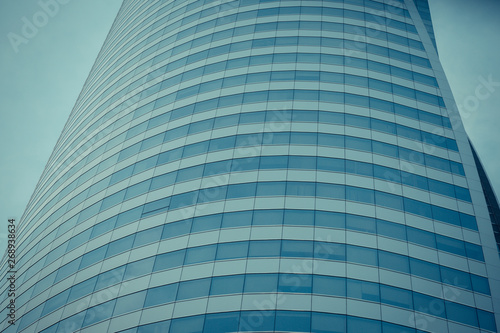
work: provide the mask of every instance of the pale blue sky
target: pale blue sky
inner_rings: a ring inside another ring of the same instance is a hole
[[[19,219],[32,193],[110,27],[122,0],[72,0],[58,9],[24,44],[20,44],[16,53],[7,37],[10,32],[22,36],[23,18],[33,21],[33,16],[39,19],[42,8],[37,0],[1,0],[0,6],[0,152],[2,157],[0,167],[0,254],[3,250],[2,241],[5,237],[7,218],[14,217]],[[430,0],[441,60],[458,104],[469,101],[480,81],[478,77],[492,76],[493,81],[500,82],[500,19],[500,1],[488,0]],[[497,192],[500,193],[500,173],[497,168],[500,164],[500,109],[500,85],[486,99],[481,101],[479,107],[468,115],[464,122],[467,130],[481,157]],[[41,0],[46,4],[53,0]]]

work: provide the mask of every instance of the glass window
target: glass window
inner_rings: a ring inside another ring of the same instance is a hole
[[[106,302],[88,309],[87,309],[84,321],[83,322],[82,327],[88,326],[100,321],[111,317],[116,300],[117,299],[113,299],[113,300]]]
[[[415,329],[390,323],[386,322],[382,322],[383,332],[386,333],[415,333]]]
[[[440,235],[436,235],[437,249],[440,250],[456,254],[463,256],[466,256],[465,246],[463,241]]]
[[[447,318],[454,321],[467,324],[473,326],[478,327],[478,320],[475,309],[471,307],[452,302],[446,301],[446,308]]]
[[[227,195],[227,199],[238,198],[247,197],[251,197],[255,196],[256,190],[256,183],[245,183],[241,184],[236,184],[230,185],[228,186]]]
[[[484,277],[473,274],[470,274],[470,276],[472,284],[472,288],[474,291],[488,295],[490,295],[490,291],[488,279]]]
[[[238,258],[243,258],[247,257],[249,244],[248,242],[233,242],[231,243],[222,243],[218,244],[217,253],[217,257],[216,255],[217,260],[233,259]]]
[[[46,301],[41,314],[43,316],[64,305],[65,305],[69,295],[70,291],[70,289],[68,289],[52,297]]]
[[[162,233],[163,229],[163,226],[159,226],[152,228],[141,231],[137,233],[135,238],[134,241],[133,248],[138,247],[143,245],[159,241],[161,238]]]
[[[216,249],[216,245],[215,244],[209,245],[196,247],[187,249],[186,254],[185,263],[186,265],[204,262],[211,261],[215,260]]]
[[[395,209],[399,210],[403,210],[403,198],[400,196],[387,193],[378,191],[375,191],[375,195],[376,203],[379,206]]]
[[[469,273],[450,268],[444,266],[440,266],[442,282],[448,284],[463,288],[470,290],[472,289],[470,277]]]
[[[322,227],[341,228],[345,228],[345,214],[341,213],[334,212],[320,211],[316,211],[315,214],[315,225],[318,226]]]
[[[150,257],[144,259],[127,264],[127,266],[124,275],[123,280],[131,279],[139,276],[146,275],[150,274],[153,270],[153,266],[155,262],[155,257]]]
[[[252,225],[281,225],[283,222],[283,211],[281,210],[258,210],[254,211],[253,221]]]
[[[202,332],[204,323],[204,315],[200,315],[196,316],[193,316],[181,318],[177,318],[171,321],[170,332],[196,333]],[[165,330],[161,332],[166,332]]]
[[[171,197],[170,205],[170,209],[174,209],[182,207],[184,207],[196,204],[198,199],[198,191],[191,191],[193,192],[189,192],[181,194],[176,195]]]
[[[341,199],[341,200],[345,199],[345,186],[343,185],[332,184],[322,183],[318,183],[316,184],[317,190],[316,196],[319,197],[335,199]]]
[[[315,195],[315,184],[313,183],[301,182],[287,182],[286,195],[293,196],[307,196],[314,197]]]
[[[381,302],[387,304],[396,306],[408,309],[412,309],[413,307],[412,295],[411,291],[403,289],[385,285],[380,285],[381,298]]]
[[[178,267],[182,266],[184,262],[185,252],[187,251],[183,250],[179,250],[177,251],[161,254],[156,256],[156,258],[154,266],[153,271],[156,271]]]
[[[280,292],[303,293],[310,294],[312,290],[312,276],[307,274],[282,273],[279,276],[279,282],[278,291]]]
[[[254,241],[250,242],[249,257],[279,257],[280,255],[281,241],[264,240],[266,241]]]
[[[345,163],[346,172],[359,175],[368,176],[372,177],[373,175],[373,164],[369,163],[362,162],[350,160],[346,160]]]
[[[311,325],[311,312],[286,311],[276,311],[276,324],[275,329],[276,331],[291,332],[309,332]]]
[[[436,206],[432,205],[432,211],[433,217],[434,219],[459,226],[460,226],[460,222],[459,213],[456,211]]]
[[[429,218],[432,218],[431,206],[429,204],[418,201],[404,197],[404,203],[405,211],[411,213]]]
[[[436,281],[441,281],[441,277],[440,270],[438,265],[413,258],[410,258],[410,262],[411,274],[419,276],[430,279]]]
[[[245,275],[234,275],[232,276],[221,276],[213,278],[210,291],[210,295],[220,295],[229,294],[242,293],[243,291],[244,279]]]
[[[211,279],[209,278],[203,278],[205,279],[200,279],[188,281],[183,281],[179,283],[179,287],[177,296],[177,300],[190,299],[190,298],[203,297],[208,296],[210,287]]]
[[[223,313],[210,314],[206,315],[205,323],[204,325],[203,332],[206,333],[234,332],[238,332],[238,327],[240,316],[240,312],[229,312]]]
[[[371,140],[361,138],[346,136],[345,138],[345,142],[346,148],[351,149],[365,151],[370,152],[372,151],[371,144]]]
[[[158,176],[152,178],[150,191],[156,190],[156,189],[165,187],[174,184],[177,176],[177,172],[174,171],[169,173]]]
[[[114,241],[108,244],[108,248],[106,254],[106,258],[108,258],[119,253],[132,249],[133,244],[135,236],[135,234],[134,234]]]
[[[245,280],[244,293],[254,292],[276,292],[278,285],[278,274],[247,274]]]
[[[226,198],[227,188],[226,184],[222,186],[219,186],[202,189],[200,191],[198,198],[198,203],[202,203],[214,201],[223,200]]]
[[[107,245],[104,245],[94,250],[83,255],[81,261],[79,269],[82,269],[89,266],[94,264],[104,259],[106,251],[107,251]],[[75,269],[75,271],[73,273],[77,271]]]
[[[447,317],[446,316],[445,311],[445,305],[443,300],[438,298],[414,292],[413,294],[414,306],[414,310],[443,318]]]
[[[283,240],[282,243],[281,255],[284,257],[300,257],[313,258],[313,242],[307,241],[287,240]]]
[[[146,296],[146,290],[135,293],[117,298],[116,304],[113,312],[113,316],[117,316],[121,314],[134,311],[143,308],[144,301]]]
[[[377,233],[380,235],[398,239],[402,240],[406,240],[406,227],[403,225],[395,223],[393,223],[381,220],[377,220]]]
[[[368,217],[361,216],[357,215],[346,214],[346,227],[347,229],[359,231],[371,233],[376,233],[376,228],[375,219]]]
[[[275,318],[274,312],[260,311],[242,311],[241,314],[239,327],[239,331],[244,332],[254,332],[257,326],[261,331],[267,331],[271,332],[274,331],[275,325],[274,326]]]
[[[479,323],[479,325],[481,329],[485,329],[490,331],[494,331],[496,328],[494,314],[489,312],[478,309],[477,308],[477,312]]]
[[[377,266],[378,264],[377,255],[377,251],[374,249],[367,248],[349,245],[345,248],[347,248],[347,261],[350,262],[363,264],[368,265]]]
[[[199,217],[194,218],[193,220],[192,231],[190,232],[199,232],[209,230],[219,229],[221,225],[222,215],[223,214],[213,214],[215,215],[210,215]]]
[[[311,332],[322,333],[342,333],[346,332],[346,316],[342,315],[313,312],[312,314],[311,327]]]
[[[316,145],[317,143],[318,138],[317,133],[310,133],[292,132],[291,135],[290,142],[291,144],[304,145]]]
[[[252,218],[253,212],[251,211],[244,211],[240,212],[228,212],[223,214],[222,227],[223,228],[227,228],[245,226],[250,226],[252,223]]]
[[[317,160],[317,169],[320,170],[338,172],[344,172],[345,170],[345,165],[344,167],[345,162],[343,159],[339,159],[323,157],[318,157]]]
[[[261,182],[257,183],[257,196],[284,196],[285,194],[286,182]]]
[[[284,155],[286,156],[262,156],[260,159],[260,169],[286,169],[288,164],[288,156]]]
[[[346,295],[346,278],[336,277],[325,276],[317,275],[313,275],[313,293],[327,295],[345,297]]]
[[[324,259],[331,260],[346,261],[346,248],[345,244],[332,243],[324,242],[318,242],[318,241],[314,243],[314,253],[315,259]]]
[[[285,210],[284,220],[284,224],[287,225],[314,225],[314,211],[298,210]]]
[[[186,220],[182,220],[177,222],[173,222],[165,224],[163,228],[163,232],[161,238],[162,239],[172,238],[177,236],[184,235],[189,233],[191,229],[192,219],[188,219]]]
[[[415,187],[426,190],[428,190],[428,179],[425,177],[414,174],[409,173],[402,171],[401,174],[401,180],[402,184],[403,184]]]
[[[171,197],[167,197],[162,199],[147,203],[143,206],[142,217],[147,216],[161,212],[167,210],[169,206],[171,201]]]
[[[97,280],[97,276],[94,277],[86,280],[75,285],[71,287],[69,296],[67,300],[67,303],[69,303],[93,292]],[[124,267],[122,269],[124,272]]]
[[[102,200],[102,204],[100,208],[100,211],[104,211],[108,208],[120,203],[123,201],[125,195],[126,189],[124,189],[107,197]]]
[[[435,234],[430,232],[419,229],[418,229],[411,227],[407,227],[407,229],[408,241],[433,248],[436,248],[436,245]]]
[[[358,187],[346,186],[346,200],[348,200],[365,203],[374,204],[374,191],[369,189],[360,188]]]
[[[381,267],[398,271],[408,273],[410,273],[409,262],[408,257],[406,256],[384,251],[379,251],[379,263],[380,267]]]
[[[147,290],[147,295],[145,300],[144,307],[156,306],[157,305],[169,303],[175,301],[178,287],[178,283],[177,283],[151,288]]]
[[[380,302],[379,284],[371,282],[359,280],[347,279],[347,297],[360,299],[377,302]],[[355,332],[361,332],[360,330]]]
[[[316,157],[302,156],[290,156],[289,159],[289,168],[303,169],[316,170]]]

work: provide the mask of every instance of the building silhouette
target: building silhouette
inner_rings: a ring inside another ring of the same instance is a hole
[[[125,0],[102,48],[18,226],[15,311],[16,325],[9,325],[8,285],[2,286],[2,329],[6,332],[384,332],[497,332],[500,315],[500,263],[497,241],[500,210],[484,170],[470,145],[438,57],[427,0],[338,0],[334,1],[182,0],[149,1]],[[1,275],[8,278],[8,266],[3,264]]]

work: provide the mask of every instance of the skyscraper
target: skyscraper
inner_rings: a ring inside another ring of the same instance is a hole
[[[228,1],[151,1],[125,0],[17,229],[15,325],[9,325],[8,285],[3,286],[1,329],[7,332],[381,332],[496,332],[500,317],[500,261],[492,225],[498,230],[498,205],[479,162],[469,143],[438,58],[426,0],[264,1],[250,0]]]

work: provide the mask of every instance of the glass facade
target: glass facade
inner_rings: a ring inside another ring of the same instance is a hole
[[[332,0],[328,1],[268,0],[125,0],[20,222],[18,234],[16,325],[8,325],[7,290],[3,285],[1,330],[7,332],[353,332],[497,332],[500,315],[500,260],[488,208],[499,209],[490,187],[483,193],[484,171],[477,165],[437,56],[428,3],[424,0]],[[4,264],[1,276],[8,274]]]

